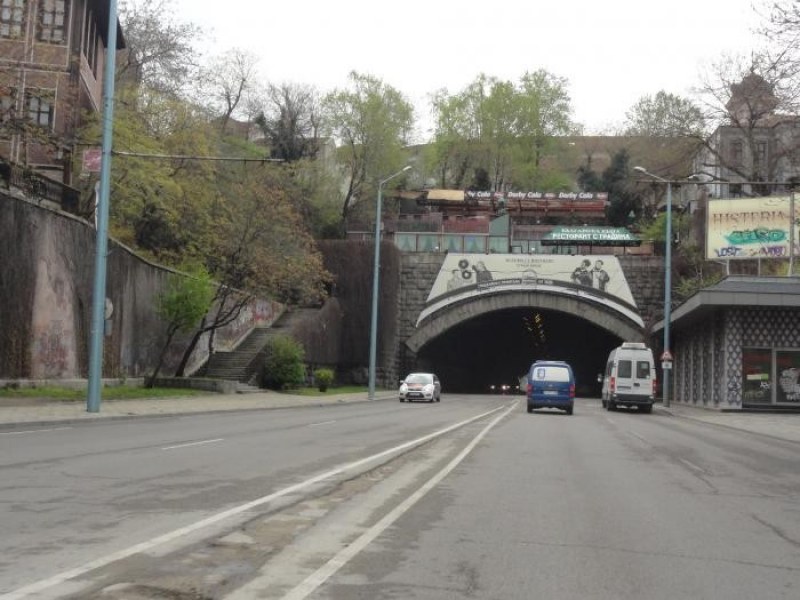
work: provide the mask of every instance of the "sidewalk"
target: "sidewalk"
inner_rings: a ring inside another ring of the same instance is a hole
[[[31,425],[74,423],[105,419],[119,419],[150,416],[154,417],[217,412],[259,410],[293,407],[319,407],[343,403],[368,402],[367,392],[322,396],[302,396],[266,391],[256,393],[238,394],[215,394],[166,398],[119,400],[101,400],[99,412],[91,413],[87,412],[85,401],[38,400],[23,398],[0,398],[0,429],[18,428]],[[376,401],[396,397],[392,391],[376,392]]]
[[[722,412],[672,403],[668,409],[659,403],[654,406],[656,412],[673,416],[755,433],[793,442],[800,442],[800,412],[742,412],[734,411]]]

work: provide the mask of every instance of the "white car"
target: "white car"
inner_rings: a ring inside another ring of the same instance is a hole
[[[425,400],[429,402],[440,401],[441,386],[439,378],[435,374],[429,373],[411,373],[405,379],[400,382],[399,395],[400,402],[416,400]]]

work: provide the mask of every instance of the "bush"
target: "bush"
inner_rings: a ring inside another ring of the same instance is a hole
[[[325,392],[334,380],[334,370],[327,368],[318,368],[313,373],[315,382],[320,392]]]
[[[265,347],[266,356],[260,380],[261,386],[271,389],[282,390],[301,385],[305,378],[304,355],[303,347],[293,339],[283,336],[278,336],[271,339]]]

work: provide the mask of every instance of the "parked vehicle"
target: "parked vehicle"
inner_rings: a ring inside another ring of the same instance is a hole
[[[657,382],[653,352],[646,344],[637,342],[625,342],[609,354],[603,379],[602,392],[602,406],[611,412],[621,406],[628,407],[637,407],[640,412],[651,413],[656,396]]]
[[[400,402],[416,400],[426,400],[429,402],[440,402],[441,384],[439,379],[435,374],[429,373],[411,373],[405,379],[400,381],[399,396]]]
[[[566,411],[568,415],[573,415],[575,392],[575,379],[571,366],[563,361],[537,361],[532,364],[527,376],[527,409],[529,413],[538,408],[556,408]]]

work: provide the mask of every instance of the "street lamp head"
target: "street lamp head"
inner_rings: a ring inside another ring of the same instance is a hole
[[[644,167],[640,166],[634,166],[633,169],[634,171],[642,173],[647,173],[647,171]]]
[[[401,172],[405,172],[411,169],[413,167],[410,165],[406,165],[402,170]]]

